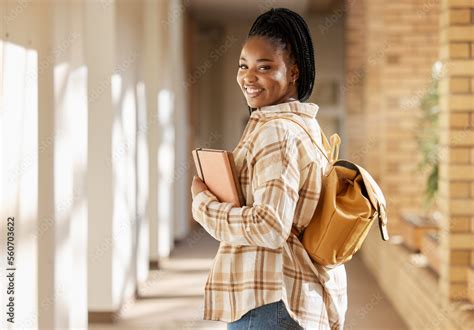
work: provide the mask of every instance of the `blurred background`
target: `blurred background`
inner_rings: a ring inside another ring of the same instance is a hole
[[[204,284],[219,243],[192,221],[190,187],[194,169],[190,150],[199,147],[234,150],[248,118],[246,103],[235,80],[240,49],[255,17],[273,7],[287,7],[303,15],[312,31],[316,59],[316,85],[310,101],[320,105],[318,119],[327,136],[337,131],[342,138],[342,156],[366,167],[382,187],[388,202],[391,241],[382,243],[375,225],[361,251],[347,266],[349,285],[349,306],[346,329],[474,329],[474,0],[261,0],[0,0],[0,197],[1,329],[43,328],[48,329],[191,329],[226,328],[222,322],[202,321]]]

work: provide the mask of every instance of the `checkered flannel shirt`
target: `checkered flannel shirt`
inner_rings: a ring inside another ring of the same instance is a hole
[[[321,146],[320,129],[316,117],[319,107],[315,104],[296,101],[258,108],[251,115],[240,140],[233,152],[239,179],[247,206],[235,207],[228,203],[221,202],[208,190],[202,191],[193,198],[192,207],[193,218],[201,224],[220,244],[205,287],[204,319],[231,322],[239,319],[251,309],[282,299],[289,313],[302,327],[310,329],[342,329],[347,305],[346,271],[343,265],[331,269],[311,262],[301,243],[291,230],[293,224],[299,233],[307,226],[316,208],[321,188],[321,178],[327,161],[314,145],[302,128],[290,121],[283,119],[274,120],[261,128],[268,119],[284,116],[290,116],[305,126]]]

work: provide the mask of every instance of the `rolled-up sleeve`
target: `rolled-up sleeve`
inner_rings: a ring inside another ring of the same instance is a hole
[[[214,238],[227,244],[260,246],[274,249],[283,245],[290,233],[298,197],[298,193],[300,182],[300,171],[298,143],[298,137],[283,125],[277,122],[261,129],[255,137],[249,149],[248,158],[249,169],[252,173],[252,189],[254,202],[252,206],[234,207],[229,203],[221,202],[209,191],[204,191],[196,195],[193,200],[192,207],[193,218],[201,224]]]

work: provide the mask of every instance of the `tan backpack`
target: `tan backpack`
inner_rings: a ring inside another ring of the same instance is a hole
[[[340,139],[337,134],[331,135],[330,144],[321,129],[321,135],[325,152],[321,149],[311,136],[307,129],[291,117],[279,117],[267,121],[265,124],[272,120],[281,119],[287,119],[299,125],[308,135],[313,143],[329,162],[323,176],[321,193],[316,210],[309,224],[302,233],[302,243],[311,258],[320,265],[327,266],[334,266],[349,261],[360,248],[368,233],[374,221],[378,220],[381,236],[384,241],[389,239],[387,228],[386,203],[383,193],[375,181],[365,169],[347,160],[338,160]],[[297,235],[295,226],[292,230]]]

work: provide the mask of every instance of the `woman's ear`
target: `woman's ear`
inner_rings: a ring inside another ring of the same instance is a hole
[[[293,64],[290,70],[290,80],[294,84],[299,77],[299,69],[297,64]]]

